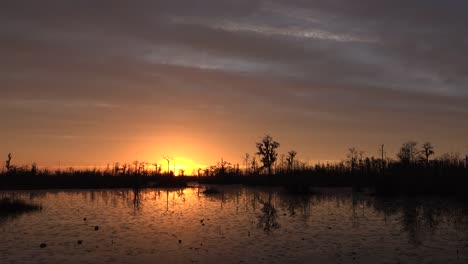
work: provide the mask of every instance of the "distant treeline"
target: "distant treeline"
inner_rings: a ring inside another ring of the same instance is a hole
[[[176,178],[172,172],[168,173],[162,173],[161,170],[150,170],[147,163],[135,161],[131,165],[125,164],[121,166],[117,163],[112,169],[108,168],[104,170],[96,169],[92,169],[78,170],[70,167],[64,170],[59,170],[51,171],[47,169],[41,169],[34,163],[30,166],[23,166],[19,167],[11,165],[12,155],[9,153],[5,168],[0,175],[0,189],[6,190],[19,189],[87,189],[110,188],[130,188],[153,187],[186,187],[186,179]]]
[[[131,164],[115,164],[104,170],[76,170],[72,168],[57,171],[39,170],[35,164],[28,167],[18,167],[11,164],[12,154],[8,155],[5,168],[0,175],[0,188],[5,189],[22,188],[107,188],[141,186],[146,187],[180,187],[189,181],[197,181],[201,183],[226,184],[273,185],[284,186],[292,190],[301,192],[312,186],[329,187],[353,187],[358,190],[368,188],[381,195],[408,194],[426,194],[451,195],[466,197],[468,192],[468,155],[463,155],[450,153],[437,156],[433,145],[429,141],[420,146],[414,141],[403,142],[394,160],[386,156],[384,144],[380,146],[379,157],[369,156],[356,148],[349,148],[346,159],[341,162],[310,165],[297,159],[297,151],[292,150],[283,155],[278,154],[280,144],[268,135],[256,144],[256,155],[245,154],[242,165],[231,163],[222,159],[215,165],[193,171],[191,176],[186,176],[183,170],[179,171],[180,177],[174,177],[174,171],[163,171],[163,167],[159,164],[135,161]]]
[[[256,145],[258,152],[252,156],[246,153],[244,160],[243,169],[222,160],[216,165],[204,170],[200,175],[213,177],[200,177],[200,181],[206,183],[238,183],[280,185],[299,191],[310,186],[331,187],[354,187],[358,189],[370,188],[380,195],[413,194],[453,195],[463,197],[468,196],[468,155],[462,156],[456,153],[448,153],[437,156],[433,145],[429,141],[419,146],[414,140],[403,143],[394,159],[387,157],[384,144],[379,147],[379,157],[365,155],[365,152],[353,147],[348,149],[346,159],[341,162],[310,165],[297,159],[297,152],[293,150],[284,155],[278,155],[277,149],[281,145],[269,136],[265,136],[261,142]]]

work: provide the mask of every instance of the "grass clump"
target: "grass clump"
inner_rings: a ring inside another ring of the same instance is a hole
[[[0,215],[3,216],[15,215],[18,214],[40,210],[43,208],[39,205],[33,204],[31,204],[19,199],[15,199],[6,197],[0,199]]]

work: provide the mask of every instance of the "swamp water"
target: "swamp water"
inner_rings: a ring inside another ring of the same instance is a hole
[[[452,200],[440,198],[379,198],[346,190],[322,190],[312,196],[297,196],[285,194],[281,189],[231,186],[227,187],[217,187],[219,194],[203,194],[203,188],[126,190],[77,190],[18,192],[14,194],[26,200],[44,206],[41,211],[0,219],[0,263],[239,263],[468,263],[468,209],[462,204]],[[1,196],[11,195],[0,191]]]

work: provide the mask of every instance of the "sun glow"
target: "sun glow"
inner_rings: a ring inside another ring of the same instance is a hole
[[[162,158],[158,160],[157,165],[161,168],[161,172],[165,173],[169,171],[170,172],[174,172],[175,176],[188,175],[196,175],[198,169],[202,169],[206,167],[206,165],[200,164],[191,159],[183,157],[173,157],[173,159],[169,161],[169,165],[167,160]]]

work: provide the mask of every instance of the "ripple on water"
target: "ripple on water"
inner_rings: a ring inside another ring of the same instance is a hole
[[[221,194],[207,196],[198,194],[198,189],[173,190],[151,189],[140,191],[137,203],[133,202],[136,196],[130,190],[55,191],[36,196],[35,201],[43,204],[43,212],[27,214],[1,223],[0,263],[215,263],[302,263],[306,262],[337,263],[357,262],[364,263],[428,262],[443,263],[466,263],[468,259],[468,213],[464,207],[453,201],[438,199],[388,201],[366,196],[337,192],[300,198],[283,195],[280,190],[236,187],[221,188]],[[43,248],[38,247],[42,242],[48,245]]]

